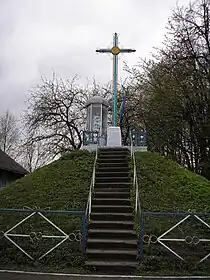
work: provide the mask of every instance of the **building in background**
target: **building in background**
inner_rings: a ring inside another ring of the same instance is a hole
[[[16,180],[19,179],[24,176],[28,173],[25,169],[9,156],[4,152],[1,149],[0,152],[0,188],[10,184]]]

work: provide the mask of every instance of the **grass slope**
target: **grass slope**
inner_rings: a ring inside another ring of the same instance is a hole
[[[32,173],[0,190],[0,208],[22,208],[26,206],[32,208],[60,210],[84,210],[86,205],[94,158],[94,154],[83,151],[78,151],[71,154],[64,156],[59,160]],[[136,152],[136,160],[142,210],[163,211],[184,211],[193,210],[205,212],[210,212],[210,182],[204,178],[193,173],[180,166],[171,160],[149,152]],[[193,265],[196,253],[201,258],[205,256],[205,251],[209,252],[208,245],[190,245],[187,249],[184,243],[175,246],[169,242],[167,245],[185,258],[190,257],[190,265],[180,261],[162,246],[150,242],[144,245],[144,260],[139,264],[138,275],[195,275],[210,274],[210,264],[208,260],[196,267]],[[36,262],[30,260],[7,240],[0,235],[0,269],[22,269],[67,272],[82,272],[81,246],[68,241],[40,261]],[[178,222],[182,217],[149,217],[144,217],[144,234],[160,236],[165,231]],[[196,224],[195,219],[184,223],[169,233],[168,238],[184,238],[188,235],[209,238],[209,230],[205,226]],[[40,232],[57,236],[58,232],[37,215],[11,232],[20,233]],[[58,241],[48,239],[46,243],[43,237],[41,240],[24,240],[12,238],[28,252],[33,252],[36,259],[50,248],[56,245]],[[46,216],[68,234],[81,228],[81,218],[64,215],[58,215],[46,214]],[[0,213],[0,231],[6,231],[23,218],[27,214]],[[139,233],[139,219],[136,219],[136,228]],[[133,197],[135,202],[135,195],[133,191]],[[208,219],[204,220],[209,223]]]
[[[8,186],[0,190],[0,208],[12,208],[21,209],[25,206],[32,208],[58,210],[85,210],[92,173],[92,168],[94,160],[94,154],[84,151],[77,151],[64,156],[60,159],[30,174]],[[18,249],[7,239],[0,236],[0,269],[36,270],[68,272],[81,272],[81,266],[82,262],[81,255],[81,244],[78,242],[70,242],[70,240],[65,242],[55,250],[41,260],[37,259],[63,239],[59,239],[41,238],[40,240],[18,237],[11,237],[18,244],[37,261],[31,260]],[[42,232],[45,235],[63,235],[47,222],[39,215],[36,214],[17,228],[13,229],[11,233],[26,234]],[[78,230],[81,230],[81,217],[64,214],[43,214],[67,234],[75,233],[78,239],[79,237]],[[5,232],[22,219],[31,213],[0,213],[0,230]],[[71,238],[75,237],[71,234]]]
[[[92,167],[94,159],[94,155],[85,151],[76,151],[71,154],[63,156],[62,158],[32,173],[27,175],[19,180],[16,181],[12,184],[0,190],[0,208],[23,208],[24,206],[35,207],[42,209],[49,207],[52,209],[67,210],[77,209],[80,210],[84,209],[87,201],[87,197],[89,189],[90,181],[92,174]]]
[[[140,186],[142,208],[145,210],[149,210],[176,211],[188,211],[189,209],[194,210],[197,212],[210,212],[210,181],[180,166],[172,160],[151,152],[137,152],[136,155],[138,179]]]
[[[148,152],[137,152],[136,156],[137,170],[140,194],[141,205],[143,210],[157,211],[180,212],[192,211],[195,212],[210,212],[210,182],[204,178],[187,170],[171,160],[154,153]],[[186,263],[181,261],[161,245],[157,243],[152,243],[150,238],[150,242],[144,244],[144,258],[139,267],[138,274],[143,275],[205,275],[210,275],[210,263],[209,258],[200,264],[197,262],[209,253],[209,242],[201,242],[196,245],[179,242],[165,241],[164,243],[186,260]],[[193,217],[191,217],[185,221],[163,237],[165,238],[176,239],[183,239],[187,236],[197,236],[203,239],[209,239],[210,233],[210,229]],[[158,216],[144,215],[144,235],[150,236],[155,235],[158,237],[184,218],[179,216]],[[139,218],[136,221],[136,227],[139,233],[140,226]],[[210,219],[202,216],[201,218],[210,225]]]

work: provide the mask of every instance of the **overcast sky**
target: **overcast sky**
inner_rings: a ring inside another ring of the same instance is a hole
[[[28,94],[28,90],[39,81],[41,74],[51,78],[53,70],[61,77],[71,77],[77,74],[81,77],[81,83],[86,83],[86,79],[94,77],[98,82],[107,83],[112,79],[112,66],[111,55],[94,53],[96,48],[106,48],[112,46],[112,37],[114,32],[119,33],[119,42],[121,47],[136,48],[136,53],[120,55],[119,66],[119,76],[124,79],[126,75],[122,68],[123,60],[131,66],[139,62],[139,57],[148,57],[154,47],[160,46],[164,38],[166,22],[176,4],[177,0],[75,0],[0,0],[0,113],[7,108],[17,116],[25,107],[24,101]],[[178,0],[179,5],[188,4],[189,0]]]

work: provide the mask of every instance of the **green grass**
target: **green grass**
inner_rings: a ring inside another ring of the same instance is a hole
[[[145,210],[150,209],[148,210],[177,211],[188,211],[189,209],[194,210],[197,212],[210,212],[210,183],[207,179],[189,171],[183,167],[181,167],[176,163],[169,159],[158,155],[158,154],[147,152],[143,153],[137,152],[136,155],[138,179],[140,186],[142,208]]]
[[[0,208],[17,208],[21,209],[25,206],[32,208],[59,210],[85,210],[89,189],[94,159],[94,153],[78,151],[63,156],[62,158],[28,175],[12,184],[0,190]],[[210,182],[204,178],[189,171],[167,158],[148,152],[136,152],[136,159],[141,205],[143,210],[179,212],[183,211],[210,212]],[[205,275],[210,274],[210,264],[208,260],[195,267],[196,257],[202,258],[209,251],[208,243],[188,246],[183,243],[178,245],[165,243],[187,260],[187,263],[181,262],[168,251],[158,244],[144,244],[144,260],[140,262],[137,274],[142,275]],[[81,244],[68,241],[40,261],[33,262],[0,235],[0,269],[23,269],[43,271],[76,272],[87,272],[83,267],[81,256]],[[144,234],[159,236],[168,229],[181,220],[181,217],[157,217],[149,216],[144,218]],[[198,223],[194,219],[190,219],[168,234],[167,238],[183,238],[187,235],[196,235],[203,238],[210,238],[209,229]],[[11,232],[18,233],[42,232],[46,234],[59,235],[57,231],[38,215],[33,217]],[[12,237],[12,238],[28,252],[33,252],[36,259],[59,241],[55,240],[31,240]],[[69,234],[81,229],[81,217],[57,214],[46,214],[44,215]],[[20,213],[0,213],[0,232],[9,229],[28,214]],[[136,218],[135,228],[139,234],[140,229],[139,218]],[[132,190],[133,201],[135,201],[135,191]],[[203,218],[209,223],[209,219]]]
[[[52,209],[66,210],[73,209],[84,209],[87,199],[87,195],[89,190],[90,180],[92,173],[92,167],[94,159],[94,155],[88,152],[78,151],[71,154],[63,156],[62,158],[32,173],[27,175],[23,178],[14,182],[13,184],[0,190],[0,208],[23,208],[23,206],[36,207],[43,209],[50,207]]]
[[[8,186],[0,190],[0,208],[10,208],[23,209],[25,206],[33,209],[68,210],[85,210],[92,173],[92,168],[95,154],[84,151],[75,151],[70,154],[66,154],[60,159],[30,174]],[[53,252],[40,261],[32,261],[19,250],[12,245],[9,241],[4,238],[0,239],[0,248],[1,252],[0,259],[0,269],[8,268],[12,269],[26,267],[33,270],[44,270],[72,272],[76,270],[82,271],[81,265],[82,263],[81,254],[81,244],[77,242],[66,242]],[[39,241],[26,238],[16,237],[11,238],[36,259],[58,243],[58,240],[48,239],[43,238]],[[42,232],[47,235],[62,235],[41,217],[37,214],[12,231],[12,233],[29,234],[32,232]],[[77,230],[81,230],[81,217],[63,214],[43,214],[64,231],[65,233],[69,234],[73,232],[77,233]],[[18,222],[29,214],[23,213],[0,213],[0,230],[5,232]]]
[[[142,210],[158,211],[179,212],[191,211],[198,212],[210,212],[210,182],[204,178],[187,170],[171,160],[154,153],[146,152],[137,152],[136,155],[137,170]],[[210,274],[210,264],[209,259],[196,266],[196,262],[204,257],[209,251],[209,247],[210,243],[200,243],[197,245],[187,245],[182,242],[176,243],[168,241],[164,243],[183,257],[188,262],[184,263],[179,260],[162,246],[157,244],[144,244],[144,261],[139,265],[138,274],[143,275],[205,275]],[[210,234],[210,230],[205,226],[194,218],[190,218],[164,237],[167,238],[184,238],[189,235],[209,239]],[[144,216],[144,234],[160,236],[184,217],[162,216]],[[135,227],[139,233],[140,228],[139,219],[136,219]],[[201,217],[207,222],[210,223],[210,218]],[[133,200],[135,194],[133,189]]]

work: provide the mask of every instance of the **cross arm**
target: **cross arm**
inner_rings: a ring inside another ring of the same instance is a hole
[[[137,50],[131,49],[120,49],[120,52],[123,53],[128,53],[135,52]]]
[[[96,52],[101,53],[106,53],[111,52],[111,49],[96,49]]]

